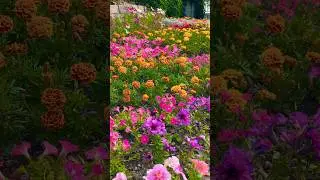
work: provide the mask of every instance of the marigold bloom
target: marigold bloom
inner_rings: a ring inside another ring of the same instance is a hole
[[[86,29],[89,24],[89,23],[86,17],[82,15],[75,15],[77,16],[73,16],[71,20],[72,29],[72,33],[75,34],[82,34],[86,32],[88,30]]]
[[[138,89],[139,87],[140,89],[140,82],[136,81],[133,81],[132,84],[133,87]]]
[[[194,76],[191,78],[191,83],[196,84],[197,84],[201,81],[200,80],[198,77]]]
[[[187,57],[180,57],[175,60],[175,61],[177,64],[186,63],[187,61]]]
[[[227,5],[223,7],[222,6],[222,10],[221,12],[225,19],[230,20],[236,20],[240,19],[240,18],[242,15],[242,9],[240,7],[233,5]]]
[[[153,80],[148,80],[145,84],[146,87],[149,88],[153,88],[154,87],[154,83]]]
[[[33,0],[17,0],[15,4],[15,10],[17,17],[21,18],[25,20],[29,20],[31,17],[35,16],[37,11],[37,7],[35,1]]]
[[[284,31],[285,27],[285,19],[281,16],[278,14],[277,15],[271,16],[268,17],[266,21],[267,25],[268,28],[270,32],[275,33],[280,33]]]
[[[131,101],[131,97],[129,96],[124,96],[122,100],[124,101],[122,102],[130,102]]]
[[[5,54],[10,55],[22,55],[27,54],[28,50],[28,48],[26,44],[24,43],[19,43],[15,42],[10,44],[9,44],[5,46],[4,51]]]
[[[131,60],[127,60],[124,62],[126,66],[132,66],[133,62]]]
[[[176,85],[172,87],[171,90],[172,92],[177,93],[178,93],[182,90],[180,86],[178,85]]]
[[[123,95],[126,96],[130,96],[131,92],[129,88],[128,90],[127,88],[123,90]]]
[[[133,66],[132,69],[132,70],[134,73],[138,71],[138,67],[137,66]]]
[[[165,82],[169,82],[170,80],[170,78],[166,76],[164,77],[162,77],[162,81]]]
[[[48,110],[52,111],[53,110],[58,110],[63,109],[64,106],[66,102],[66,98],[62,90],[58,89],[48,88],[47,89],[46,88],[42,94],[41,99],[42,104],[44,104]]]
[[[243,110],[247,102],[244,98],[242,93],[239,91],[235,89],[231,89],[227,91],[227,93],[229,97],[227,98],[225,103],[229,110],[233,112],[238,112],[239,110]]]
[[[83,83],[90,83],[96,79],[96,70],[94,66],[92,64],[88,63],[80,63],[76,64],[73,64],[71,68],[71,79],[79,81]]]
[[[222,77],[227,80],[229,80],[234,87],[241,88],[245,88],[247,85],[247,81],[246,81],[242,72],[232,69],[228,69],[224,70],[221,74],[221,78]]]
[[[261,100],[269,99],[270,100],[276,100],[277,96],[273,93],[265,89],[262,89],[258,91],[256,95],[257,98]]]
[[[27,22],[27,28],[28,36],[31,38],[48,38],[52,36],[53,32],[53,24],[50,18],[46,17],[38,16],[33,16],[29,22]]]
[[[144,101],[148,101],[149,97],[147,94],[143,94],[142,99]]]
[[[211,86],[213,90],[213,94],[217,94],[224,90],[227,90],[228,89],[228,85],[226,80],[221,76],[214,76],[213,78],[212,76]]]
[[[269,69],[276,72],[280,72],[283,66],[284,60],[285,60],[283,55],[280,49],[279,49],[275,47],[270,47],[263,52],[262,57],[262,64]]]
[[[110,17],[110,12],[109,3],[105,1],[99,1],[96,5],[96,13],[97,17],[101,19],[106,22],[108,22]]]
[[[127,68],[123,66],[120,66],[118,69],[119,72],[125,74],[127,73]]]
[[[316,52],[307,52],[306,56],[309,61],[313,63],[320,63],[320,53]]]
[[[5,33],[9,32],[13,29],[14,25],[13,20],[8,16],[4,15],[0,15],[0,33]]]
[[[63,128],[65,123],[64,119],[64,115],[62,111],[49,111],[45,113],[41,116],[41,122],[44,128],[51,130],[55,130]]]
[[[50,12],[59,13],[63,14],[69,12],[70,6],[71,8],[71,4],[70,0],[48,0],[48,9]]]

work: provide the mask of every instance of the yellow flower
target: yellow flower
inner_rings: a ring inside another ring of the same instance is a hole
[[[197,84],[201,81],[200,80],[198,77],[194,76],[191,78],[191,83],[196,84]]]
[[[170,80],[170,78],[168,77],[162,77],[162,81],[167,82],[171,81]]]
[[[180,47],[185,50],[186,48],[187,47],[183,45],[183,46]]]
[[[154,83],[153,80],[148,80],[145,84],[146,87],[149,88],[153,88],[154,87]]]
[[[191,39],[188,37],[184,37],[184,41],[189,41]]]
[[[146,34],[149,36],[153,36],[153,34],[151,33]]]
[[[211,36],[207,35],[206,38],[210,39],[210,37]]]
[[[183,98],[187,98],[188,97],[188,93],[184,90],[181,90],[179,93],[179,95]]]
[[[147,94],[144,94],[142,97],[143,102],[144,101],[148,101],[149,97]]]
[[[189,37],[189,38],[193,35],[191,33],[187,32],[185,32],[184,35],[184,37]]]
[[[176,43],[180,44],[182,41],[181,40],[177,40]]]
[[[189,91],[193,94],[196,94],[196,91],[192,89],[192,90]]]
[[[171,37],[171,38],[168,39],[174,41],[175,41],[175,38]]]
[[[177,58],[175,62],[178,64],[179,64],[187,62],[187,57],[180,57],[178,58]]]
[[[118,69],[119,72],[125,74],[127,73],[127,68],[123,66],[120,66]]]
[[[132,69],[132,70],[134,73],[138,71],[138,67],[137,66],[133,66]]]
[[[177,93],[181,91],[182,90],[180,86],[178,85],[176,85],[172,87],[171,90],[172,92]]]

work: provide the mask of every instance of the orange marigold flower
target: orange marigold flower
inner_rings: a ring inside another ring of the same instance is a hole
[[[119,72],[125,74],[127,73],[127,68],[123,66],[120,66],[118,69]]]
[[[64,109],[63,108],[66,102],[66,97],[63,92],[63,91],[59,89],[47,88],[47,90],[46,88],[42,94],[41,99],[42,104],[44,104],[49,111]]]
[[[266,21],[267,25],[268,28],[270,32],[275,33],[280,33],[284,31],[285,27],[285,19],[281,16],[278,14],[273,16],[272,15],[268,17]]]
[[[224,90],[227,90],[228,89],[228,85],[226,80],[221,76],[214,76],[213,78],[212,76],[211,85],[211,86],[213,90],[213,94],[217,94]]]
[[[48,10],[51,12],[55,13],[59,13],[63,14],[69,12],[69,11],[71,4],[70,0],[48,0]]]
[[[187,61],[187,57],[180,57],[175,60],[175,61],[177,64],[186,63]]]
[[[175,93],[179,93],[182,89],[181,86],[177,85],[176,85],[172,87],[171,90],[171,91]]]
[[[132,84],[133,87],[136,88],[140,88],[140,82],[136,81],[133,81]]]
[[[166,76],[164,77],[162,77],[162,81],[167,82],[171,81],[170,80],[170,78]]]
[[[79,34],[79,35],[84,33],[88,30],[86,29],[89,24],[89,23],[86,17],[82,15],[75,15],[77,16],[73,16],[71,20],[72,30],[73,34]]]
[[[126,66],[132,66],[133,62],[130,60],[126,60],[125,63]]]
[[[28,48],[26,44],[24,43],[19,43],[15,42],[10,44],[9,44],[5,46],[4,51],[5,54],[12,55],[22,55],[27,54],[28,50]]]
[[[4,15],[0,15],[0,33],[5,33],[10,32],[13,28],[14,24],[12,19],[8,16]]]
[[[29,20],[31,17],[35,16],[37,11],[37,7],[35,1],[33,0],[17,0],[15,4],[15,10],[17,17],[21,18],[25,20]]]
[[[222,10],[221,12],[225,19],[230,20],[236,20],[240,19],[240,18],[242,15],[242,11],[241,7],[233,5],[227,5],[223,7],[222,6]]]
[[[126,96],[130,96],[131,94],[131,93],[130,89],[127,88],[123,90],[123,95]]]
[[[28,36],[31,38],[48,38],[52,36],[53,32],[53,24],[50,18],[46,17],[38,16],[33,16],[29,22],[27,22],[27,28]]]
[[[79,63],[77,64],[73,64],[71,68],[71,79],[79,81],[83,83],[90,83],[96,79],[96,71],[95,66],[89,63]]]
[[[277,96],[273,93],[265,89],[262,89],[258,91],[256,95],[257,98],[261,100],[266,100],[264,99],[272,100],[276,100]]]
[[[197,84],[201,81],[200,80],[197,76],[193,76],[191,79],[191,83],[196,84]]]
[[[132,69],[132,70],[134,73],[138,71],[138,67],[137,66],[133,66]]]
[[[96,13],[97,17],[106,22],[108,22],[110,17],[110,12],[109,3],[105,1],[99,1],[96,5]]]
[[[97,2],[97,0],[83,0],[82,3],[85,8],[91,9],[95,7]]]
[[[247,41],[248,38],[243,34],[241,33],[236,33],[235,38],[237,39],[241,46],[242,45]]]
[[[313,63],[320,63],[320,53],[316,52],[307,52],[306,56],[309,61]]]
[[[154,87],[154,83],[153,80],[148,80],[145,84],[146,87],[149,88],[153,88]]]
[[[285,61],[283,54],[280,49],[279,49],[275,47],[270,47],[263,52],[262,57],[262,64],[266,67],[272,71],[279,73],[280,73],[284,63],[284,59]]]
[[[124,102],[130,102],[131,101],[131,97],[129,96],[124,96],[123,99]]]
[[[222,77],[227,80],[230,81],[233,86],[239,88],[243,88],[247,87],[247,81],[246,81],[242,72],[232,69],[226,69],[228,70],[224,70],[221,74],[221,78]]]
[[[116,69],[112,66],[108,67],[110,68],[110,72],[112,72]]]
[[[193,70],[197,72],[200,71],[200,67],[198,66],[193,66]]]
[[[45,113],[41,116],[41,122],[44,128],[51,130],[57,130],[63,128],[65,124],[63,111],[49,111]]]
[[[225,103],[229,110],[233,112],[237,112],[240,108],[242,111],[247,103],[247,102],[244,98],[242,93],[239,91],[235,89],[231,89],[226,92],[228,92],[230,96]]]
[[[147,94],[143,94],[142,99],[144,101],[148,101],[149,97]]]

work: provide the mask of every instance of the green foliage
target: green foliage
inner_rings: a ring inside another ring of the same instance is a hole
[[[30,163],[25,167],[26,171],[31,179],[38,180],[68,180],[68,178],[65,173],[61,161],[48,157],[44,158],[43,158],[36,160],[30,161]]]
[[[125,166],[123,161],[120,159],[116,157],[112,157],[110,161],[110,177],[114,177],[118,172],[122,172],[126,174],[128,177],[128,171]]]
[[[167,157],[169,156],[168,152],[164,150],[164,146],[161,140],[161,137],[159,136],[153,136],[154,140],[152,146],[152,150],[153,160],[155,164],[162,164]]]

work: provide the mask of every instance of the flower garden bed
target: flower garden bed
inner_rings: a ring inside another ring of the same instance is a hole
[[[148,13],[143,15],[133,12],[113,21],[110,49],[111,62],[110,66],[111,76],[111,96],[110,139],[111,147],[110,172],[111,178],[116,179],[156,179],[160,176],[164,179],[201,179],[209,176],[209,113],[210,109],[209,86],[209,49],[210,35],[208,23],[190,23],[188,27],[168,26],[163,26],[163,15],[155,13]]]

